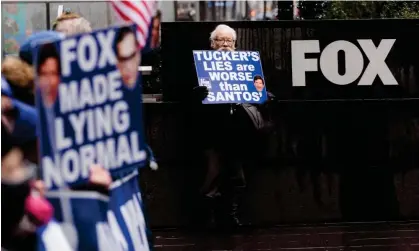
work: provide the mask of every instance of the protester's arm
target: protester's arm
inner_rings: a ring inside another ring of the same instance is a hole
[[[112,178],[109,171],[104,168],[99,164],[95,164],[90,167],[89,181],[87,184],[83,184],[74,186],[72,186],[72,190],[81,191],[95,191],[105,195],[109,195],[109,188],[112,183]],[[146,149],[148,157],[148,161],[147,165],[153,170],[157,170],[158,166],[151,148],[147,145]]]

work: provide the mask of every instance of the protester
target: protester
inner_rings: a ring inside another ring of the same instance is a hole
[[[65,11],[65,12],[56,19],[53,25],[52,29],[58,32],[61,32],[67,35],[73,35],[83,33],[87,33],[92,31],[91,25],[89,21],[77,14],[68,10]]]
[[[28,43],[21,46],[19,57],[9,56],[4,59],[2,65],[2,81],[1,85],[2,93],[2,150],[2,202],[2,228],[2,248],[9,250],[35,250],[36,244],[36,237],[35,232],[37,227],[47,222],[52,217],[53,211],[52,207],[47,200],[43,198],[44,190],[42,181],[36,180],[38,171],[36,167],[37,160],[37,114],[34,104],[34,72],[32,68],[32,55],[29,43],[46,39],[56,39],[60,36],[53,37],[50,32],[41,32],[40,34],[32,35]]]
[[[115,38],[115,48],[118,58],[117,67],[121,72],[123,83],[131,88],[134,87],[137,81],[138,73],[138,68],[141,58],[141,52],[136,49],[136,37],[131,28],[122,28]],[[89,182],[90,183],[76,186],[72,186],[72,190],[84,190],[97,191],[104,195],[110,196],[110,201],[114,201],[116,199],[113,194],[115,190],[110,188],[111,184],[115,181],[114,179],[119,177],[111,177],[111,174],[100,165],[93,165],[90,169]],[[72,35],[84,32],[91,32],[87,29],[83,30],[84,29],[71,28],[71,25],[76,25],[77,21],[70,17],[66,23],[59,23],[64,19],[60,18],[59,19],[55,29],[62,31],[66,35]],[[147,146],[146,150],[149,162],[147,164],[151,169],[156,170],[158,167],[154,159],[151,149]],[[152,234],[146,229],[146,233],[149,245],[149,249],[152,250]],[[147,217],[145,217],[145,224],[148,225]],[[51,84],[55,81],[46,81]],[[72,13],[73,17],[77,14]],[[67,29],[62,29],[63,27],[67,27]],[[51,88],[47,88],[48,91]]]
[[[9,250],[35,250],[36,239],[35,232],[37,227],[45,223],[52,217],[53,211],[52,207],[46,199],[42,197],[44,191],[36,180],[36,166],[30,162],[25,157],[25,151],[36,151],[36,148],[29,148],[25,149],[21,146],[32,140],[31,137],[36,134],[30,130],[31,124],[34,115],[31,111],[31,107],[12,97],[12,93],[8,92],[10,86],[5,79],[2,78],[2,105],[1,152],[2,158],[1,175],[2,213],[2,248]],[[17,131],[22,131],[23,127],[30,137],[18,137],[13,134]],[[8,123],[7,127],[3,121]],[[34,132],[36,127],[32,127]]]
[[[8,73],[11,84],[2,79],[2,123],[2,132],[10,134],[10,141],[13,145],[21,142],[26,143],[31,140],[37,142],[37,132],[36,127],[38,115],[34,107],[34,72],[32,67],[33,61],[33,45],[41,42],[58,40],[65,36],[61,33],[50,31],[44,31],[32,35],[22,44],[19,54],[19,58],[15,57],[6,58],[2,67],[2,74]],[[12,229],[3,233],[11,233],[5,237],[9,238],[12,244],[4,243],[12,250],[31,250],[34,246],[34,232],[39,224],[48,222],[52,215],[52,207],[43,197],[32,196],[31,190],[36,190],[39,195],[44,194],[42,181],[35,181],[36,168],[28,169],[21,169],[33,171],[10,172],[12,164],[4,165],[4,163],[10,163],[9,159],[16,159],[13,165],[18,166],[24,157],[22,149],[10,147],[11,151],[2,154],[3,163],[2,168],[2,188],[5,187],[2,192],[7,190],[10,181],[3,178],[7,178],[9,173],[23,173],[22,177],[29,177],[22,180],[25,190],[20,199],[15,201],[17,204],[10,203],[10,210],[2,204],[3,212],[15,212],[18,216],[11,218],[5,229]],[[109,172],[99,165],[95,165],[90,168],[89,183],[84,185],[72,187],[73,190],[85,190],[96,191],[106,195],[110,195],[110,186],[112,182],[112,178]],[[56,74],[58,65],[56,61],[53,67],[46,67],[49,59],[48,54],[37,70],[41,78],[44,74],[44,85],[45,95],[43,95],[47,105],[51,106],[56,98],[56,90],[60,80],[51,81],[51,76]],[[86,25],[87,20],[81,20],[75,15],[71,19],[68,14],[66,18],[59,18],[55,28],[63,32],[67,35],[71,35],[81,32],[87,32],[91,30],[90,25]],[[28,245],[29,247],[14,249],[13,244],[14,231],[24,218],[24,226],[28,226],[25,212],[30,212],[30,219],[35,219],[35,224],[29,225],[33,242],[18,241],[17,244]],[[154,158],[151,149],[147,147],[149,166],[154,170],[158,169]],[[35,143],[29,150],[36,156],[37,150]],[[27,103],[15,99],[16,94],[22,97]],[[151,234],[147,231],[147,237],[152,246]],[[56,69],[53,75],[51,69]],[[23,138],[18,142],[19,136]],[[10,199],[17,196],[11,195]],[[42,208],[41,212],[35,211]],[[50,88],[53,82],[54,88]],[[27,132],[22,134],[26,130]]]
[[[2,104],[1,108],[2,128],[2,201],[7,202],[2,204],[2,248],[9,250],[36,250],[36,237],[35,232],[38,227],[49,222],[53,214],[53,209],[51,205],[44,197],[45,189],[42,181],[37,179],[38,168],[36,166],[38,152],[37,145],[37,129],[38,115],[34,105],[34,71],[32,67],[32,45],[42,41],[59,39],[63,36],[56,32],[44,31],[32,35],[21,45],[19,57],[10,56],[6,57],[2,65]],[[109,173],[102,167],[95,165],[90,169],[89,184],[74,189],[96,191],[109,195],[109,186],[112,181]]]
[[[202,105],[195,109],[198,117],[194,118],[199,121],[199,125],[195,125],[196,129],[201,136],[196,144],[201,145],[205,152],[207,168],[207,172],[206,177],[201,187],[201,192],[203,196],[204,205],[201,210],[207,208],[214,212],[215,224],[221,227],[226,228],[237,227],[242,225],[239,215],[239,210],[246,182],[243,170],[243,165],[251,163],[250,161],[260,156],[254,149],[258,147],[261,131],[265,130],[268,131],[267,127],[271,127],[268,117],[262,109],[266,105],[238,104],[230,104],[224,105],[218,104],[216,105]],[[223,24],[217,26],[210,36],[211,47],[213,50],[234,51],[237,37],[235,30],[228,26]],[[196,102],[201,102],[208,94],[208,89],[204,86],[194,87],[193,97]],[[270,94],[268,94],[268,101],[274,97]]]

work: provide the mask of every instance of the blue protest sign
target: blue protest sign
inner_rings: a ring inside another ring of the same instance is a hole
[[[54,207],[55,211],[55,218],[60,228],[66,237],[66,241],[72,250],[107,251],[146,251],[150,250],[147,235],[146,225],[142,207],[142,202],[140,189],[138,183],[138,172],[134,171],[128,175],[114,182],[111,187],[110,197],[101,195],[96,192],[86,191],[53,191],[47,192],[46,196]],[[40,246],[47,246],[47,237],[40,240],[46,242]],[[39,249],[42,250],[48,251],[48,249]]]
[[[136,25],[122,27],[114,27],[66,38],[58,41],[41,44],[34,47],[34,63],[36,74],[36,101],[39,114],[40,146],[43,179],[47,189],[55,189],[62,186],[85,182],[89,174],[89,167],[93,164],[100,164],[114,175],[139,167],[144,166],[147,156],[143,133],[142,107],[140,77],[138,70],[141,55],[137,48],[136,31]]]
[[[88,191],[55,191],[47,192],[46,196],[54,207],[55,211],[55,218],[65,237],[72,250],[81,250],[104,251],[121,250],[115,238],[107,221],[107,213],[109,206],[109,198],[96,192]]]
[[[37,243],[37,251],[52,251],[56,250],[65,251],[73,251],[73,250],[68,241],[62,230],[61,226],[54,220],[50,220],[47,224],[38,228],[36,232],[38,240]]]
[[[115,236],[119,236],[118,240],[120,244],[125,250],[129,251],[150,250],[150,249],[147,237],[147,232],[145,219],[142,206],[142,199],[138,181],[138,171],[134,171],[134,172],[114,182],[112,185],[109,208],[108,221]]]
[[[193,51],[193,53],[198,80],[200,86],[206,86],[209,91],[207,98],[202,102],[205,104],[238,103],[262,103],[266,101],[267,97],[264,78],[260,58],[259,52],[253,51]]]

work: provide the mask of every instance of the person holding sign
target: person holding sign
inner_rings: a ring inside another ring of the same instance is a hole
[[[137,42],[136,38],[135,31],[129,27],[123,27],[119,32],[116,38],[116,46],[117,66],[121,74],[124,85],[131,89],[135,87],[137,80],[138,72],[138,68],[141,59],[140,52],[137,47]]]
[[[42,176],[48,191],[47,195],[56,209],[55,217],[62,227],[71,246],[80,250],[106,250],[140,250],[149,250],[151,245],[142,206],[141,192],[138,186],[138,168],[148,165],[157,169],[151,150],[145,143],[142,128],[142,113],[137,111],[132,112],[131,108],[141,106],[141,89],[136,87],[137,75],[132,74],[133,64],[136,72],[141,57],[136,44],[136,25],[121,27],[113,27],[55,41],[35,47],[37,94],[37,106],[40,116]],[[116,246],[105,244],[114,237],[110,232],[115,233],[120,241],[122,237],[126,246],[116,242]],[[85,192],[101,192],[100,198],[84,197]],[[51,56],[43,50],[49,46],[53,47],[59,52],[50,51]],[[54,84],[59,83],[58,96],[54,96]],[[60,78],[53,78],[55,69],[58,73]],[[62,191],[62,187],[72,189],[67,193]],[[53,59],[61,59],[58,65]],[[49,122],[49,116],[53,118],[53,122]],[[41,87],[44,80],[46,87]],[[45,61],[51,62],[47,67]],[[41,236],[47,234],[42,231]]]
[[[198,113],[200,123],[197,127],[206,134],[198,140],[203,145],[207,162],[207,174],[201,188],[204,204],[203,208],[215,207],[211,210],[215,213],[215,223],[223,228],[242,226],[239,216],[239,210],[243,189],[246,184],[243,169],[244,164],[249,165],[249,160],[257,160],[260,155],[255,153],[252,146],[259,148],[261,135],[260,131],[267,125],[260,108],[270,96],[266,93],[259,53],[255,51],[236,51],[237,34],[231,27],[222,24],[217,26],[210,36],[211,47],[214,51],[193,51],[198,78],[200,86],[195,88],[196,95],[201,97],[202,106]]]
[[[221,104],[219,105],[206,105],[200,106],[198,113],[199,118],[195,121],[201,121],[197,127],[206,132],[204,138],[200,138],[198,143],[204,147],[207,169],[205,179],[200,189],[203,196],[203,208],[197,211],[209,210],[214,212],[215,224],[221,227],[234,227],[242,225],[238,215],[239,204],[241,191],[245,183],[243,172],[239,165],[232,166],[236,155],[235,147],[230,130],[233,126],[232,106]],[[236,31],[227,25],[218,25],[210,35],[210,45],[213,50],[218,51],[235,51]],[[208,86],[202,85],[193,89],[198,100],[204,100],[208,95]],[[204,211],[200,213],[206,215]]]

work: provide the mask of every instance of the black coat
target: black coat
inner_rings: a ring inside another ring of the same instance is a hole
[[[241,155],[260,147],[256,146],[263,143],[264,136],[269,134],[273,126],[271,105],[275,99],[274,95],[268,92],[268,100],[263,104],[216,104],[212,105],[202,104],[202,99],[198,98],[192,96],[190,105],[191,111],[188,122],[191,129],[191,136],[193,139],[193,144],[207,149],[211,148],[224,153],[237,153]],[[263,121],[263,128],[257,128],[252,117],[246,109],[250,107],[253,111],[257,110],[260,114]]]

